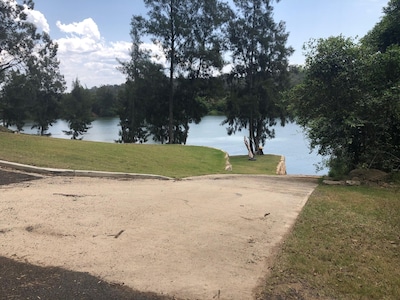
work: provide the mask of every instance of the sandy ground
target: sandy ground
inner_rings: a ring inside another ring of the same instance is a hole
[[[70,270],[87,272],[108,281],[121,283],[140,291],[149,291],[184,299],[253,299],[256,288],[267,273],[273,251],[294,223],[297,216],[317,183],[283,176],[212,176],[174,181],[152,180],[124,180],[77,177],[52,177],[0,187],[0,255],[42,266],[59,266]]]

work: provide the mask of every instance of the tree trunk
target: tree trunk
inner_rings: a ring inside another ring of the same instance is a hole
[[[173,105],[174,106],[173,100],[174,96],[173,77],[173,72],[171,68],[170,75],[170,86],[169,105],[169,121],[168,128],[169,144],[173,144],[174,142],[174,127],[173,129],[174,123]],[[172,68],[172,64],[171,62],[171,66]]]
[[[254,149],[254,120],[252,114],[251,115],[249,122],[249,142],[250,150],[253,154],[253,156],[255,152]]]
[[[169,144],[175,144],[174,135],[174,115],[173,111],[174,105],[174,80],[173,80],[175,64],[175,39],[174,8],[174,4],[172,0],[170,3],[170,23],[171,45],[171,55],[170,60],[169,89],[170,87],[169,96],[169,119],[168,128]]]

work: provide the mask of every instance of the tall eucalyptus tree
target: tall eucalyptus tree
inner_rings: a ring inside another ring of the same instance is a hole
[[[119,70],[126,75],[126,79],[125,90],[119,94],[118,114],[120,118],[120,123],[121,129],[119,133],[120,138],[117,142],[126,143],[146,142],[149,134],[144,130],[147,112],[146,96],[151,90],[148,85],[146,90],[142,88],[146,86],[147,74],[146,70],[148,70],[152,64],[148,53],[140,47],[142,42],[141,38],[143,34],[143,25],[146,21],[140,16],[134,16],[131,21],[131,30],[130,32],[132,43],[130,52],[131,60],[126,62],[120,61],[120,66]]]
[[[188,101],[187,105],[181,103],[175,105],[179,97],[175,94],[178,84],[177,78],[198,78],[211,75],[214,69],[218,70],[223,66],[221,40],[220,35],[222,34],[221,27],[226,20],[229,12],[229,6],[217,0],[192,1],[186,0],[144,0],[145,4],[148,9],[148,17],[144,23],[144,33],[152,38],[153,43],[160,46],[167,62],[168,78],[168,143],[182,143],[185,139],[185,135],[180,128],[186,127],[192,118],[187,115],[184,119],[179,116],[189,110],[187,106],[192,104],[192,101]]]
[[[27,64],[28,69],[27,74],[33,88],[34,93],[32,93],[32,104],[30,113],[34,123],[33,128],[37,128],[39,133],[43,135],[48,129],[55,122],[59,116],[59,106],[62,94],[65,90],[65,82],[64,77],[60,72],[59,67],[60,63],[57,57],[58,45],[52,41],[50,37],[47,33],[43,33],[42,42],[36,46],[36,55],[32,55]]]
[[[286,31],[284,22],[276,23],[273,17],[273,0],[234,0],[236,7],[236,17],[230,21],[228,31],[233,64],[233,69],[230,75],[231,90],[226,113],[227,117],[224,123],[229,125],[228,135],[248,128],[250,142],[253,151],[260,145],[265,143],[266,138],[274,138],[274,130],[269,127],[276,124],[278,118],[284,126],[285,121],[285,111],[280,103],[280,93],[287,83],[288,75],[288,58],[293,51],[291,47],[286,46],[288,35]]]

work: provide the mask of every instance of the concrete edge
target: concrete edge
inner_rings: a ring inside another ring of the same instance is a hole
[[[110,172],[100,171],[78,170],[62,169],[50,168],[46,168],[17,163],[0,160],[0,167],[2,167],[24,172],[29,173],[33,173],[41,175],[54,176],[86,177],[110,178],[121,179],[145,179],[168,180],[183,180],[206,179],[218,180],[219,179],[239,177],[263,177],[278,178],[282,180],[292,180],[312,182],[316,182],[323,177],[316,175],[283,175],[241,174],[237,174],[227,173],[192,176],[177,179],[165,176],[150,174],[127,173],[121,172]]]
[[[300,175],[302,174],[294,175],[279,175],[257,174],[234,174],[230,173],[232,174],[214,174],[195,176],[186,177],[181,180],[194,180],[199,179],[218,180],[222,179],[241,178],[245,177],[250,178],[255,177],[253,178],[258,178],[262,177],[267,178],[272,178],[284,181],[286,180],[289,181],[294,181],[292,180],[299,181],[310,182],[318,184],[318,182],[322,177],[318,175]]]
[[[279,175],[287,175],[286,164],[285,159],[286,161],[285,156],[282,155],[276,169],[276,174]]]
[[[173,178],[159,175],[145,174],[114,172],[97,171],[81,170],[60,169],[52,168],[45,168],[22,164],[5,161],[0,160],[0,167],[3,167],[25,172],[30,173],[34,173],[42,175],[60,176],[83,177],[95,177],[104,178],[137,179],[146,179],[169,180],[176,180]]]

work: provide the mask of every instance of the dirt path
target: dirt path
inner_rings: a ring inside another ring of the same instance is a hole
[[[61,177],[52,177],[0,187],[0,227],[1,235],[0,256],[43,266],[56,266],[75,271],[86,272],[110,282],[118,282],[143,292],[151,292],[186,299],[211,299],[218,296],[222,299],[252,299],[256,288],[267,271],[268,258],[292,225],[310,194],[316,186],[315,182],[296,180],[286,177],[252,176],[213,176],[176,181],[144,180],[117,180],[93,178]]]

